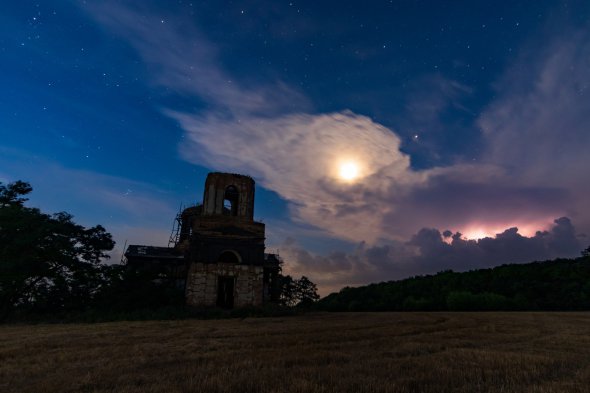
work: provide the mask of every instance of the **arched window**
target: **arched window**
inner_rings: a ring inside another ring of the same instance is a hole
[[[238,214],[239,190],[234,186],[232,185],[227,187],[224,194],[223,209],[223,214],[231,216],[237,216]]]
[[[228,263],[237,264],[241,262],[241,258],[239,254],[235,251],[231,250],[226,250],[221,253],[218,259],[218,262],[224,263]]]

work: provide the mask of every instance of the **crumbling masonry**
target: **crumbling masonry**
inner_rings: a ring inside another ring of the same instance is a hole
[[[148,266],[157,266],[169,273],[179,286],[185,286],[187,304],[200,307],[218,306],[224,308],[258,306],[278,299],[277,279],[280,261],[277,255],[265,253],[265,225],[253,219],[254,207],[255,183],[251,177],[242,175],[225,173],[211,173],[207,176],[202,204],[185,209],[178,217],[178,229],[172,240],[173,247],[129,246],[125,255],[130,266],[136,268]]]

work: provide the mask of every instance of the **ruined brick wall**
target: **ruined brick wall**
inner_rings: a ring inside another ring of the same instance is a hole
[[[236,219],[253,220],[254,209],[255,183],[253,179],[248,176],[225,173],[209,173],[206,180],[205,185],[203,201],[203,215],[207,216],[214,215],[224,215],[223,209],[225,193],[230,186],[235,187],[239,195],[236,208]]]
[[[260,306],[263,302],[263,267],[251,265],[242,265],[218,263],[214,264],[192,263],[187,278],[186,296],[187,304],[194,306],[215,306],[217,301],[217,294],[218,277],[222,276],[231,277],[235,277],[234,298],[234,307],[255,306]]]
[[[216,263],[222,252],[229,250],[233,251],[240,255],[241,263],[248,264],[260,265],[264,263],[264,256],[265,224],[257,222],[237,220],[233,217],[219,216],[202,216],[193,218],[192,231],[194,235],[187,246],[190,250],[189,261],[200,263]]]

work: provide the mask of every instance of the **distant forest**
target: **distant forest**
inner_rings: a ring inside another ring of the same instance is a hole
[[[314,307],[319,310],[332,311],[441,311],[532,310],[590,310],[590,247],[583,251],[581,258],[571,259],[561,259],[523,264],[508,264],[492,268],[463,272],[443,271],[434,275],[419,276],[397,281],[384,282],[355,288],[347,287],[320,300]]]

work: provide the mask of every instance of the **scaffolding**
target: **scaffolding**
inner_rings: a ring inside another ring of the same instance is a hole
[[[169,248],[174,248],[178,244],[181,232],[182,226],[182,204],[181,206],[178,213],[173,221],[173,224],[171,234],[169,238],[168,245]]]

